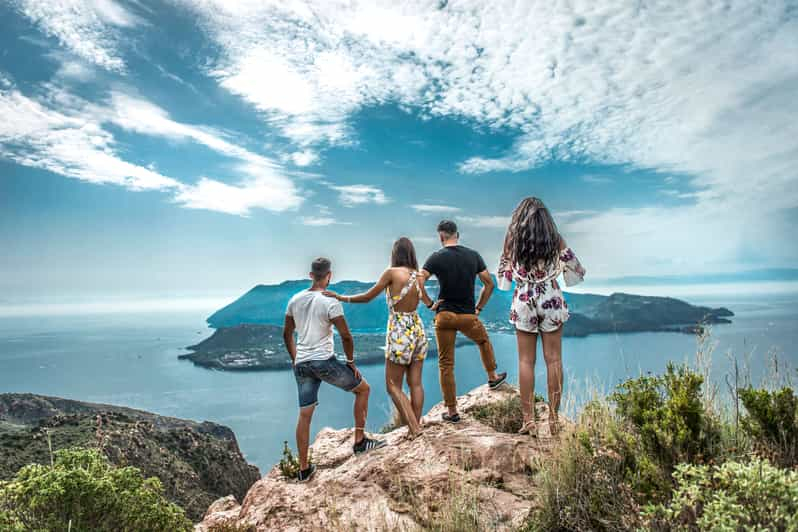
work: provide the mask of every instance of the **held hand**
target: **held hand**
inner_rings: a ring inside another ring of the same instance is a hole
[[[442,299],[437,299],[430,308],[433,312],[437,310],[440,305],[444,300]]]
[[[321,292],[324,296],[333,298],[341,302],[342,298],[340,295],[333,291],[327,290],[325,290]]]
[[[347,364],[352,370],[356,379],[361,380],[362,376],[359,370],[356,366],[354,362],[347,362]]]
[[[478,307],[476,307],[475,310],[475,315],[478,316],[479,316],[482,310]]]

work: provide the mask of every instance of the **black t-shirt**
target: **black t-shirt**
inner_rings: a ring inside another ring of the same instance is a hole
[[[443,300],[437,311],[449,311],[459,314],[475,314],[475,279],[478,273],[486,270],[485,262],[477,252],[461,245],[443,247],[431,255],[424,264],[423,269],[436,276],[439,282],[440,288],[439,298]]]

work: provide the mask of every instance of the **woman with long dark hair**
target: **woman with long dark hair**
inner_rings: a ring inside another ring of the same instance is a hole
[[[384,291],[389,311],[386,338],[386,387],[393,402],[408,427],[412,438],[420,434],[420,422],[424,400],[422,377],[423,362],[428,350],[428,340],[417,309],[420,300],[434,310],[435,305],[425,290],[423,280],[419,273],[415,250],[411,240],[403,236],[394,243],[391,256],[391,266],[385,270],[374,286],[364,293],[352,295],[341,295],[331,291],[323,292],[328,296],[349,303],[368,303]],[[405,377],[410,391],[410,401],[402,390]]]
[[[546,363],[549,406],[549,427],[552,435],[559,431],[558,413],[563,387],[562,352],[562,332],[564,323],[569,317],[569,312],[557,279],[562,273],[567,287],[583,281],[585,270],[560,234],[550,212],[539,198],[529,197],[521,201],[514,211],[505,238],[503,250],[497,271],[498,289],[509,290],[514,281],[516,285],[510,312],[510,322],[515,325],[519,359],[519,383],[524,424],[519,432],[535,436],[537,432],[534,403],[535,367],[537,336],[540,335],[544,359]]]

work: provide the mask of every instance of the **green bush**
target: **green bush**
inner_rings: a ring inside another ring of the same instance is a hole
[[[751,530],[798,530],[798,472],[776,468],[768,462],[757,459],[749,463],[727,462],[719,466],[681,464],[677,466],[674,476],[677,486],[669,504],[648,506],[644,511],[648,529],[657,530],[722,531]]]
[[[795,467],[798,463],[798,398],[790,387],[785,387],[777,391],[772,392],[762,389],[749,388],[739,389],[739,396],[748,414],[742,421],[742,428],[753,440],[755,449],[763,456],[784,467]]]
[[[297,456],[293,454],[292,450],[289,446],[287,441],[284,441],[284,446],[281,459],[278,467],[285,478],[291,480],[296,479],[300,470],[300,464]],[[308,459],[310,464],[312,462],[312,452],[309,451]]]
[[[618,414],[633,425],[639,433],[651,456],[670,472],[678,462],[699,463],[711,460],[719,453],[720,433],[719,423],[705,410],[701,395],[704,378],[685,366],[675,366],[669,363],[665,374],[660,376],[645,376],[625,381],[611,397],[617,407]]]
[[[118,468],[111,465],[105,456],[95,449],[76,449],[56,451],[53,465],[32,464],[21,468],[13,480],[0,483],[0,524],[8,524],[12,531],[16,525],[20,530],[41,532],[60,530],[103,532],[108,531],[191,531],[193,525],[185,516],[183,510],[165,499],[160,481],[155,478],[145,479],[137,468],[131,467]]]

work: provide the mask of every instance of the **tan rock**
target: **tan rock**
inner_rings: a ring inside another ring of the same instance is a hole
[[[226,497],[214,503],[196,530],[204,532],[223,522],[241,526],[254,525],[258,531],[353,530],[415,530],[457,516],[467,530],[474,518],[493,530],[509,530],[521,525],[533,504],[535,489],[533,473],[551,452],[553,441],[548,435],[546,406],[539,404],[540,437],[501,433],[475,419],[468,413],[478,406],[508,398],[518,392],[512,386],[505,385],[493,392],[483,385],[458,399],[458,409],[464,414],[462,423],[453,425],[440,422],[443,404],[435,405],[424,418],[424,434],[415,440],[407,440],[407,428],[400,428],[381,436],[388,443],[387,447],[358,456],[352,454],[352,429],[322,429],[312,446],[312,456],[319,469],[313,479],[305,485],[284,479],[277,467],[252,486],[240,507]]]

